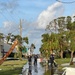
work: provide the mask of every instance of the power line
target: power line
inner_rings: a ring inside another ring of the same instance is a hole
[[[14,20],[16,19],[11,15],[11,11],[10,13],[6,7],[4,8],[5,10],[3,11],[5,11],[10,14],[9,15],[13,21]],[[5,19],[9,21],[9,19],[10,18],[6,17],[6,15],[1,12],[1,14],[4,18]],[[14,31],[17,31],[18,28],[14,30],[10,33],[16,32]],[[21,30],[20,35],[22,32],[22,27],[21,29],[20,32]],[[18,16],[17,16],[18,18],[20,17]],[[9,1],[8,2],[9,4]],[[16,16],[15,15],[15,17],[16,17]]]
[[[73,1],[64,1],[56,0],[56,1],[67,4],[75,3],[75,0]]]
[[[13,17],[7,9],[6,10],[8,14],[9,12],[9,16],[10,16],[12,20],[16,21],[15,17],[14,19]]]
[[[7,17],[1,12],[0,13],[4,18],[5,19],[8,21],[9,21]]]

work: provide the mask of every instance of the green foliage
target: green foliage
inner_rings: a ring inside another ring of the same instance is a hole
[[[43,42],[47,42],[49,39],[49,34],[43,34],[42,37],[44,39],[40,40]]]
[[[3,37],[3,33],[0,33],[0,39],[1,39],[5,38]]]
[[[26,53],[27,52],[27,48],[24,46],[22,49],[22,53]]]
[[[43,34],[42,37],[42,41],[43,45],[42,43],[40,50],[41,54],[45,57],[49,57],[50,53],[51,50],[55,50],[59,49],[59,44],[57,34],[53,33],[51,35],[47,34]]]
[[[22,37],[19,35],[15,35],[14,38],[18,40],[21,45],[22,43]]]
[[[31,46],[34,50],[36,48],[34,44],[32,42]]]
[[[10,39],[10,36],[9,35],[5,38],[7,39],[7,44]]]
[[[22,52],[23,48],[23,46],[18,46],[20,51]]]
[[[66,58],[70,58],[71,56],[68,52],[66,55]]]
[[[28,44],[29,43],[28,38],[29,37],[24,37],[23,40]]]
[[[48,70],[43,74],[46,75],[51,75],[50,72],[50,70]]]
[[[42,44],[40,48],[40,51],[43,56],[48,56],[49,53],[50,55],[50,51],[53,50],[58,50],[62,52],[62,51],[70,49],[71,51],[75,51],[75,21],[73,22],[72,23],[72,18],[69,16],[65,17],[59,17],[56,19],[55,19],[48,24],[50,25],[47,25],[46,30],[49,30],[51,33],[51,34],[43,34],[42,37],[42,41],[41,39],[42,43]],[[58,33],[52,33],[54,31],[51,32],[51,27],[53,24],[52,25],[53,21],[56,26],[58,23],[59,30],[58,28]],[[75,19],[75,16],[74,17]],[[69,42],[70,41],[72,42]]]

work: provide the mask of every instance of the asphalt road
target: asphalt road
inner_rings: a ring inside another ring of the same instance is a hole
[[[44,68],[43,69],[39,62],[38,60],[37,66],[34,66],[32,62],[32,66],[30,68],[31,68],[31,72],[32,74],[30,75],[43,75],[45,71]],[[22,70],[22,75],[28,75],[29,69],[29,66],[27,62],[26,66],[25,64]]]

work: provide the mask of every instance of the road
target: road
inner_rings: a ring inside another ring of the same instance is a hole
[[[39,62],[38,60],[37,67],[33,65],[33,62],[32,65],[32,75],[44,75],[45,69],[44,71],[44,67],[43,69]],[[29,66],[27,62],[26,66],[25,64],[22,70],[22,75],[28,75]]]

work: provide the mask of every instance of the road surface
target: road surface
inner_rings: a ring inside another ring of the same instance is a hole
[[[38,60],[37,67],[33,65],[33,62],[32,64],[32,68],[31,66],[32,71],[32,75],[44,75],[45,69],[44,71],[44,67],[43,69],[39,62]],[[28,63],[25,65],[24,66],[22,70],[22,75],[28,75],[29,67]]]

